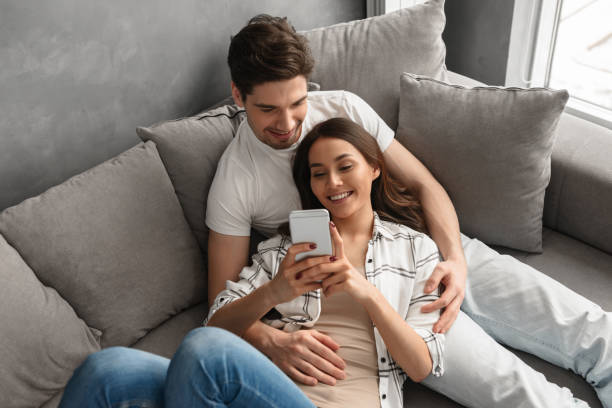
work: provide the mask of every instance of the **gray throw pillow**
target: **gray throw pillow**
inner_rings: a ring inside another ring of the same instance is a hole
[[[166,121],[147,127],[137,127],[137,134],[144,141],[152,141],[156,143],[157,148],[171,180],[187,221],[195,235],[203,254],[206,254],[208,233],[205,223],[206,205],[208,192],[214,176],[218,162],[223,152],[232,139],[239,125],[246,115],[245,111],[235,105],[226,105],[202,113],[192,117]]]
[[[72,178],[37,197],[29,199],[0,213],[0,231],[30,266],[42,283],[55,289],[88,325],[102,331],[101,346],[130,345],[171,316],[206,299],[206,280],[200,252],[195,239],[186,222],[170,181],[153,142],[138,145],[108,161]]]
[[[70,305],[53,289],[43,285],[13,247],[12,248],[0,234],[0,379],[0,406],[4,408],[15,408],[39,406],[63,389],[74,371],[88,355],[100,349],[95,333],[78,317]]]
[[[412,74],[402,74],[401,79],[400,114],[396,138],[421,160],[448,192],[457,212],[462,232],[486,243],[504,246],[530,252],[542,252],[542,221],[545,190],[550,180],[550,159],[555,136],[555,129],[568,97],[567,91],[538,88],[527,89],[515,88],[481,87],[467,88]]]
[[[398,78],[402,72],[412,72],[440,79],[446,79],[445,59],[446,49],[441,36],[445,25],[444,0],[434,0],[384,15],[302,32],[309,41],[315,61],[315,67],[311,79],[320,84],[323,90],[337,89],[348,90],[362,97],[385,121],[393,129],[397,128],[399,97]]]

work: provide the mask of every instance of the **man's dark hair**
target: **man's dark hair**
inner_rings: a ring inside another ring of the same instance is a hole
[[[271,81],[288,80],[300,75],[308,78],[314,68],[314,62],[306,38],[295,31],[294,27],[290,25],[286,17],[282,18],[262,14],[253,17],[239,33],[232,37],[228,55],[228,62],[232,80],[240,92],[243,100],[252,93],[253,87],[262,83]]]

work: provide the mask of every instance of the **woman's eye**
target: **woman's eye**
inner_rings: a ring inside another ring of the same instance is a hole
[[[312,176],[314,178],[319,178],[325,175],[323,174],[325,173],[313,173]]]
[[[348,170],[352,168],[352,165],[343,165],[345,166],[341,166],[340,169],[341,171],[345,171]]]

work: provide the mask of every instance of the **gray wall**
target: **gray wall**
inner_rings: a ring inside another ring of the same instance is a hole
[[[514,4],[515,0],[446,0],[445,11],[447,18],[447,23],[443,37],[447,47],[447,56],[446,63],[448,68],[453,71],[473,78],[491,85],[504,85],[505,79]]]
[[[229,74],[224,62],[230,35],[239,30],[251,16],[260,13],[288,16],[297,29],[307,29],[365,17],[365,0],[304,0],[296,1],[274,0],[130,0],[51,0],[47,1],[7,0],[0,4],[0,209],[13,205],[107,159],[137,143],[134,127],[195,112],[229,95]]]

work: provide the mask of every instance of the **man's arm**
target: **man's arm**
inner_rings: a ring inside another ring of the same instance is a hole
[[[422,311],[426,313],[445,307],[446,309],[434,327],[435,332],[446,332],[455,321],[465,294],[465,284],[467,273],[467,266],[461,243],[458,219],[453,205],[447,193],[423,164],[396,140],[394,139],[384,153],[385,162],[391,175],[399,181],[419,198],[422,206],[426,223],[431,237],[435,241],[444,260],[435,269],[425,288],[425,292],[430,293],[437,288],[440,283],[444,284],[445,289],[440,299],[423,307]]]
[[[218,293],[225,289],[225,284],[227,280],[234,281],[238,280],[239,274],[243,267],[247,265],[249,253],[250,236],[237,236],[221,234],[210,229],[208,240],[208,303],[210,307]]]
[[[314,385],[319,381],[333,386],[337,379],[343,379],[345,363],[336,353],[340,346],[329,337],[315,330],[302,330],[292,333],[286,333],[258,321],[245,332],[243,337],[250,343],[266,355],[280,368],[294,380],[305,384]],[[208,241],[208,299],[209,307],[213,303],[217,294],[223,290],[227,280],[238,281],[240,272],[248,263],[250,237],[226,235],[210,230]]]

